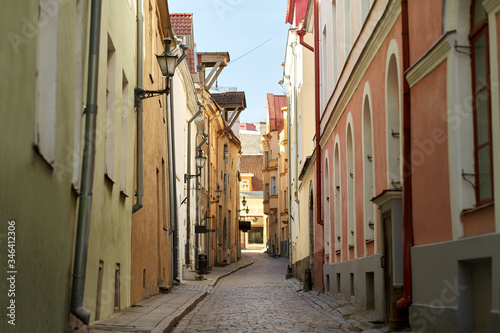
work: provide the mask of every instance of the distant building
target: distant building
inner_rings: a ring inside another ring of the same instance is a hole
[[[288,219],[283,220],[282,217],[283,210],[279,200],[280,188],[281,174],[286,172],[284,166],[280,167],[284,161],[280,162],[280,158],[283,159],[285,153],[282,149],[283,137],[280,135],[284,128],[285,122],[282,110],[286,110],[287,103],[286,96],[267,94],[267,121],[266,126],[267,132],[262,136],[263,162],[263,171],[264,191],[263,195],[264,211],[268,219],[267,232],[268,242],[268,251],[283,256],[288,256],[288,241],[289,237],[288,223]]]
[[[262,147],[262,135],[266,133],[266,122],[259,122],[257,123],[241,123],[239,129],[240,139],[242,143],[242,153],[246,155],[262,155],[263,152]]]
[[[263,212],[263,204],[262,200],[263,190],[262,163],[263,155],[242,155],[240,158],[240,174],[241,178],[240,187],[240,220],[251,221],[251,227],[250,231],[241,233],[241,241],[242,249],[256,249],[265,248],[266,244],[266,236],[265,232],[266,218]],[[246,207],[242,205],[243,198],[247,203]],[[248,213],[245,211],[248,207]]]

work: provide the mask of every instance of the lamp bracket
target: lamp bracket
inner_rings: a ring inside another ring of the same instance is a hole
[[[158,90],[147,90],[137,87],[136,86],[134,90],[135,96],[135,107],[137,107],[142,100],[153,97],[162,95],[163,94],[169,94],[170,92],[170,88],[168,87],[164,89]]]

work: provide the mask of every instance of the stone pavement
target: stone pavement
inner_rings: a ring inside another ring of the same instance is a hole
[[[143,300],[107,318],[91,323],[89,327],[85,326],[77,332],[107,333],[112,332],[120,333],[125,332],[223,332],[350,332],[383,333],[388,332],[388,325],[381,324],[376,313],[353,305],[348,302],[335,299],[329,295],[311,291],[303,291],[301,282],[295,279],[285,279],[288,258],[272,258],[265,254],[252,251],[243,254],[241,261],[222,267],[213,267],[211,273],[204,276],[204,280],[184,281],[167,294],[163,294]],[[245,270],[237,271],[248,266]]]
[[[169,294],[161,294],[141,301],[107,318],[93,322],[88,326],[81,327],[77,332],[107,333],[114,332],[118,333],[127,332],[153,333],[170,332],[180,319],[192,310],[207,294],[217,283],[221,278],[253,263],[248,257],[244,256],[236,263],[233,263],[224,267],[213,267],[211,273],[203,276],[204,280],[188,281],[184,281],[178,286],[173,288]]]
[[[336,300],[330,296],[313,291],[307,292],[302,291],[300,282],[294,279],[285,280],[285,276],[288,259],[284,258],[273,258],[263,253],[245,253],[255,262],[252,266],[226,277],[216,286],[207,295],[198,305],[179,322],[174,331],[178,333],[211,332],[263,332],[358,332],[375,333],[388,332],[388,327],[382,323],[374,311],[370,311],[354,306],[348,302]]]

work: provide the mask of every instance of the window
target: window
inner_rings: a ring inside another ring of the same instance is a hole
[[[223,154],[224,162],[227,163],[228,161],[228,146],[226,143],[224,146],[224,156]]]
[[[346,0],[344,1],[344,5],[345,13],[344,11],[345,23],[345,46],[346,48],[345,53],[346,51],[345,57],[346,61],[351,49],[351,0]]]
[[[265,167],[266,169],[269,168],[269,152],[265,152]]]
[[[322,68],[322,73],[321,78],[322,76],[323,96],[323,108],[321,109],[325,109],[328,101],[329,100],[328,91],[329,93],[328,86],[328,82],[330,75],[329,76],[328,65],[328,58],[329,60],[328,48],[327,37],[326,24],[323,29],[322,38],[322,58],[321,62]]]
[[[226,194],[227,188],[227,176],[225,172],[224,174],[224,194]]]
[[[127,177],[127,156],[128,120],[127,122],[129,109],[128,102],[128,81],[126,76],[124,72],[122,74],[122,98],[121,133],[121,169],[120,186],[120,190],[124,193],[126,193],[127,185],[126,181]]]
[[[370,0],[361,0],[361,15],[362,25],[365,22],[370,10],[371,4],[370,5]]]
[[[265,184],[265,201],[268,201],[269,199],[269,184]]]
[[[73,168],[72,183],[76,190],[79,188],[80,175],[81,143],[82,106],[83,104],[82,98],[83,72],[82,58],[83,34],[83,0],[77,0],[76,5],[76,15],[77,19],[75,25],[75,105],[74,140],[74,148],[72,158]]]
[[[492,147],[491,116],[491,109],[489,73],[489,57],[488,26],[486,18],[486,14],[481,1],[473,0],[471,6],[471,29],[470,40],[471,50],[472,72],[473,111],[474,117],[474,152],[475,166],[476,200],[478,206],[493,201]]]
[[[105,140],[106,144],[105,159],[105,171],[107,176],[114,181],[114,145],[115,123],[115,74],[116,54],[116,50],[110,37],[108,34],[108,42],[107,73],[106,96],[107,105],[106,109]]]
[[[118,262],[115,267],[115,282],[114,301],[114,312],[119,312],[121,307],[120,306],[120,289],[121,291],[120,284],[120,265]]]
[[[242,180],[241,183],[241,191],[249,191],[249,180]]]
[[[37,62],[36,90],[35,125],[35,144],[39,153],[49,164],[53,164],[55,160],[56,124],[57,71],[57,67],[58,60],[57,56],[58,30],[58,2],[39,1],[38,20]]]
[[[338,78],[337,59],[337,19],[336,0],[332,1],[332,25],[331,29],[332,37],[332,49],[333,55],[332,53],[333,74],[333,86],[335,86]]]
[[[274,177],[271,178],[272,188],[272,195],[276,195],[276,178]]]

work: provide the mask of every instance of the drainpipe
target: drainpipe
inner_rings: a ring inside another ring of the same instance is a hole
[[[291,150],[290,135],[290,105],[290,100],[288,94],[283,87],[283,79],[279,83],[280,88],[283,92],[286,97],[287,101],[287,155],[287,171],[288,191],[288,195],[286,199],[288,202],[288,206],[289,214],[288,212],[289,220],[289,224],[290,226],[292,221],[291,216],[292,209],[291,208],[291,155],[290,148]],[[289,265],[292,269],[292,253],[291,249],[292,237],[290,237],[292,228],[289,228]],[[297,140],[297,137],[294,138]]]
[[[314,283],[314,224],[310,225],[310,245],[309,249],[310,253],[310,269],[311,275],[310,279],[311,283],[311,287]],[[306,32],[303,27],[302,29],[297,31],[298,36],[299,34],[300,40],[300,44],[312,52],[314,52],[314,47],[313,47],[305,42],[304,39]],[[310,203],[308,201],[308,208]]]
[[[136,194],[137,200],[132,209],[133,214],[143,207],[143,103],[141,99],[136,107],[137,113],[137,124],[136,122],[137,130],[136,167],[136,176],[137,190]],[[144,19],[143,14],[143,0],[138,0],[137,3],[137,88],[143,88],[143,23]]]
[[[321,132],[320,125],[320,90],[319,51],[319,0],[314,0],[314,34],[315,76],[315,132],[316,130],[315,139],[316,161],[315,169],[316,167],[316,210],[317,222],[321,227],[323,226],[322,215],[322,174],[321,163],[322,165],[321,157],[320,136]],[[322,267],[324,256],[322,255],[321,261],[319,266],[322,272]],[[323,275],[320,273],[321,282],[323,279]],[[319,285],[323,285],[322,281]]]
[[[95,145],[97,114],[98,77],[101,9],[101,0],[92,0],[91,7],[89,54],[88,74],[87,97],[85,112],[86,116],[85,129],[85,141],[82,161],[81,184],[79,199],[77,230],[75,245],[75,252],[72,289],[71,302],[71,313],[88,326],[90,319],[90,313],[83,305],[86,269],[88,249],[88,241],[91,213],[93,184],[95,160]]]
[[[167,87],[170,87],[170,93],[169,114],[167,114],[167,125],[168,149],[168,164],[170,165],[169,172],[170,196],[170,215],[172,231],[174,233],[173,242],[173,279],[179,282],[180,280],[178,269],[178,248],[179,238],[178,231],[177,198],[176,175],[175,152],[175,141],[174,118],[173,80],[173,76],[169,78],[166,78]],[[169,45],[165,45],[165,49],[169,49]]]
[[[198,256],[199,252],[199,234],[195,234],[195,270],[199,270],[199,260]],[[196,200],[197,204],[195,221],[197,226],[201,225],[200,224],[199,215],[199,188],[198,179],[197,181],[196,196]],[[207,142],[207,138],[204,138],[200,144],[196,147],[196,151],[197,151]],[[199,173],[201,178],[201,176],[202,168],[199,168]],[[201,106],[200,104],[200,109],[199,114],[201,114]]]
[[[398,312],[407,308],[412,302],[412,281],[411,258],[411,249],[413,244],[412,199],[411,156],[411,101],[410,88],[406,79],[404,79],[403,114],[403,156],[405,163],[409,169],[403,172],[403,228],[404,232],[403,247],[403,292],[404,296],[396,302]],[[409,34],[408,11],[408,5],[407,0],[401,0],[402,18],[403,74],[409,69],[410,60],[409,57]]]
[[[191,181],[191,177],[186,177],[187,189],[187,240],[185,250],[185,264],[190,265],[190,244],[191,222],[191,200],[190,191]],[[199,111],[193,115],[193,117],[188,121],[187,136],[187,174],[191,176],[191,124],[201,113],[201,106],[199,106]]]
[[[314,48],[310,45],[308,44],[304,41],[304,37],[306,33],[306,32],[303,27],[302,29],[297,31],[298,36],[299,34],[300,40],[300,45],[304,46],[305,47],[311,51],[314,52]]]

